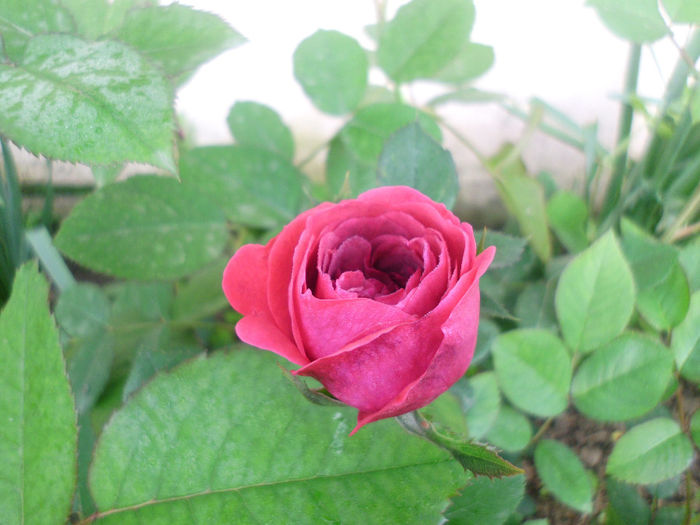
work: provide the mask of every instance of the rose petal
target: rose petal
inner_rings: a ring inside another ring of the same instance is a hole
[[[225,269],[222,284],[224,292],[232,307],[245,316],[236,324],[236,331],[240,339],[249,344],[275,352],[293,362],[302,365],[308,363],[308,359],[300,352],[289,336],[280,330],[272,316],[267,305],[265,285],[268,263],[269,246],[250,244],[241,247],[230,260]]]
[[[262,349],[271,351],[298,365],[304,365],[309,362],[308,358],[302,354],[293,341],[275,325],[261,318],[250,315],[247,315],[237,323],[235,328],[238,336],[241,340],[251,345]]]
[[[405,323],[366,342],[362,341],[356,346],[313,361],[294,373],[317,378],[337,398],[363,412],[371,413],[379,410],[397,396],[407,385],[412,383],[426,371],[443,336],[439,325],[433,323],[428,318],[420,321]]]
[[[386,331],[403,323],[414,321],[415,317],[392,306],[368,298],[344,299],[317,299],[309,289],[297,297],[295,315],[302,338],[305,344],[306,355],[312,360],[336,353],[349,344],[362,338]]]
[[[268,247],[256,244],[250,244],[240,247],[229,261],[224,271],[222,285],[224,293],[232,307],[243,315],[254,315],[267,318],[271,321],[273,320],[267,304],[265,284],[268,271]]]
[[[464,375],[472,358],[477,338],[480,294],[476,283],[459,302],[441,329],[444,336],[438,349],[424,373],[417,379],[410,383],[394,398],[379,409],[359,409],[357,426],[352,430],[351,435],[358,431],[361,427],[374,421],[410,412],[426,405],[443,393]]]

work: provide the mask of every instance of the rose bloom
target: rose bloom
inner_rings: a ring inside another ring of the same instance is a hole
[[[318,379],[334,397],[360,410],[354,432],[367,423],[405,413],[427,405],[463,376],[472,358],[476,342],[480,302],[479,279],[492,261],[496,248],[490,247],[477,256],[472,226],[461,221],[445,207],[412,188],[399,186],[373,189],[352,200],[321,204],[299,215],[266,245],[244,244],[230,260],[223,274],[223,290],[231,305],[243,315],[235,330],[243,342],[271,351],[302,367],[293,373]]]

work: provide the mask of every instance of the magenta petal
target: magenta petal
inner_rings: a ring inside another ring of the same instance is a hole
[[[249,244],[240,247],[228,263],[224,271],[222,285],[224,293],[232,307],[243,315],[252,315],[272,319],[267,303],[265,285],[267,277],[268,257],[268,247],[256,244]]]
[[[311,376],[322,382],[329,392],[342,401],[359,409],[361,413],[378,411],[398,395],[405,387],[418,379],[428,367],[436,350],[439,346],[443,336],[439,326],[431,325],[430,321],[423,320],[422,322],[411,322],[401,325],[366,342],[329,356],[315,360],[296,372],[300,375]]]
[[[306,355],[313,360],[336,353],[348,345],[360,339],[389,330],[403,323],[415,321],[415,317],[392,306],[366,298],[336,299],[319,299],[313,296],[310,290],[296,297],[297,306],[295,314],[301,337],[305,343]]]
[[[245,317],[236,324],[236,332],[244,342],[279,354],[297,364],[304,364],[308,361],[293,343],[289,335],[280,329],[269,311],[265,286],[267,279],[269,246],[250,244],[241,247],[234,255],[225,268],[222,285],[225,294],[231,305]]]
[[[285,334],[275,325],[261,318],[250,315],[240,320],[236,325],[236,333],[241,340],[251,345],[262,349],[271,351],[298,365],[306,365],[309,361],[299,350],[286,334]]]
[[[352,433],[357,432],[362,426],[378,420],[403,414],[422,407],[428,404],[448,389],[464,375],[472,358],[477,339],[480,293],[476,283],[459,302],[442,327],[443,339],[429,366],[420,377],[403,388],[401,392],[379,409],[359,409],[358,422]]]

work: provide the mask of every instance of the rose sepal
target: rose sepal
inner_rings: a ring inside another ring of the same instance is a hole
[[[449,436],[445,431],[426,419],[416,411],[394,417],[401,426],[410,433],[416,434],[430,441],[451,453],[456,460],[467,470],[471,471],[475,476],[487,476],[491,478],[497,478],[522,474],[523,470],[499,456],[495,449],[488,445],[474,441],[466,441]]]
[[[346,407],[347,405],[328,394],[321,389],[311,389],[304,380],[302,380],[299,376],[295,375],[278,363],[279,368],[282,370],[283,374],[292,384],[306,399],[312,403],[323,406],[341,406]]]

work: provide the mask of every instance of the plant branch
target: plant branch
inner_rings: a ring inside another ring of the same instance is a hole
[[[530,447],[534,445],[538,441],[551,425],[554,419],[554,418],[550,417],[542,424],[536,433],[531,439],[527,446]]]
[[[324,142],[312,149],[310,153],[300,161],[297,163],[296,167],[301,170],[305,166],[311,162],[318,154],[328,147],[328,142]]]

